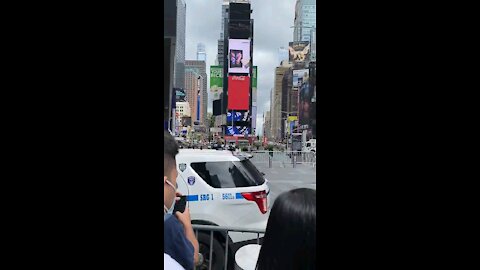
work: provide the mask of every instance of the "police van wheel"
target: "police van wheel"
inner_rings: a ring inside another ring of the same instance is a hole
[[[203,233],[199,232],[198,235],[199,249],[199,253],[201,253],[204,258],[202,264],[195,269],[203,270],[207,270],[209,266],[210,260],[210,233]],[[224,268],[224,261],[225,257],[224,254],[224,250],[220,242],[216,239],[214,234],[213,238],[212,263],[212,270],[220,270]]]

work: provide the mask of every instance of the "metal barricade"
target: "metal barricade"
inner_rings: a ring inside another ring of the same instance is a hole
[[[286,167],[291,165],[294,169],[297,164],[303,164],[315,167],[316,165],[316,152],[310,151],[252,151],[250,154],[252,155],[251,162],[257,164],[268,166],[270,168],[277,166]]]
[[[226,234],[225,248],[225,252],[224,269],[227,270],[228,262],[229,232],[252,233],[257,233],[257,244],[260,244],[260,234],[264,234],[266,230],[247,229],[243,228],[231,227],[227,227],[207,225],[203,225],[193,224],[193,229],[195,233],[197,240],[198,238],[198,231],[205,231],[210,232],[209,259],[210,257],[209,263],[208,270],[212,270],[212,264],[213,244],[214,232],[220,232]],[[194,269],[198,269],[196,266]]]

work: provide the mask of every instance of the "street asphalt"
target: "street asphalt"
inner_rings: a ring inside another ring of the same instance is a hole
[[[271,194],[270,194],[272,202],[268,202],[271,208],[277,196],[284,192],[298,188],[307,188],[316,189],[316,169],[312,165],[302,164],[297,164],[294,169],[291,163],[284,167],[283,164],[272,164],[272,168],[268,168],[268,164],[264,163],[259,163],[253,162],[260,172],[264,172],[269,185]]]

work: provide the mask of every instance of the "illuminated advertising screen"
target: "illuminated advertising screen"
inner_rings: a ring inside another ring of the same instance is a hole
[[[301,63],[307,60],[309,60],[310,46],[309,42],[290,42],[289,45],[289,61],[293,63]]]
[[[228,76],[228,103],[227,110],[249,110],[250,96],[250,77],[246,76]]]
[[[234,122],[246,122],[250,121],[250,115],[249,111],[229,111],[227,112],[227,116],[226,118],[227,124],[231,124],[232,120]]]
[[[185,102],[187,101],[186,97],[186,93],[184,89],[180,88],[174,88],[176,98],[176,102]]]
[[[250,134],[250,128],[246,126],[227,126],[226,130],[225,128],[226,134],[224,135],[241,135]]]
[[[309,70],[307,69],[301,69],[299,70],[293,70],[293,87],[300,87],[304,82],[308,82],[309,74]]]
[[[210,91],[212,95],[212,100],[216,100],[220,99],[220,94],[222,93],[223,89],[223,67],[221,66],[210,66]]]
[[[245,39],[250,37],[252,33],[251,32],[253,22],[251,20],[251,7],[249,1],[241,1],[245,3],[239,3],[238,4],[238,0],[237,1],[233,1],[229,4],[228,13],[228,36],[232,38],[239,39]],[[237,2],[237,3],[231,3],[233,2]]]
[[[253,66],[252,79],[252,103],[255,104],[256,104],[257,100],[257,66]]]
[[[246,0],[238,0],[234,2],[232,1],[229,5],[229,19],[232,20],[241,20],[250,19],[251,9],[251,4]]]
[[[228,73],[238,73],[249,74],[250,70],[250,39],[229,39],[228,56]]]
[[[302,84],[300,87],[299,92],[299,121],[300,125],[309,125],[311,117],[312,109],[311,107],[315,104],[311,102],[313,97],[314,99],[314,89],[307,80],[307,82]]]

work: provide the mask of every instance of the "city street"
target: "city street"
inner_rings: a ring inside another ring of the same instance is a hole
[[[197,237],[200,247],[199,251],[204,259],[199,269],[234,269],[235,261],[240,269],[254,269],[256,265],[246,266],[234,256],[237,249],[244,245],[257,243],[259,236],[265,233],[265,226],[275,201],[279,195],[294,189],[305,188],[316,190],[316,40],[316,0],[303,0],[275,1],[270,0],[254,1],[166,0],[164,16],[164,78],[163,125],[182,148],[193,148],[177,155],[178,169],[183,179],[178,190],[189,193],[188,199],[192,222],[200,232]],[[315,212],[302,210],[315,207],[315,192],[305,190],[300,197],[287,198],[287,205],[300,205],[297,212],[284,215],[285,209],[279,206],[282,218],[290,219],[294,222],[301,221],[304,216],[311,221],[315,218]],[[312,269],[308,265],[315,265],[315,257],[294,264],[278,263],[301,269]],[[293,256],[303,251],[304,240],[297,246],[288,246]],[[300,231],[291,239],[312,235],[315,230],[312,226],[310,231]],[[252,164],[268,179],[268,188],[258,173]],[[249,255],[243,257],[254,263],[257,258]],[[265,197],[266,189],[270,189],[266,205]],[[289,257],[281,255],[275,259],[279,261]],[[273,249],[271,254],[284,254]],[[214,229],[204,224],[215,225]],[[282,235],[271,238],[281,239]]]
[[[270,194],[272,201],[269,203],[271,208],[274,202],[278,195],[284,192],[292,189],[301,188],[307,188],[316,189],[316,172],[314,167],[310,165],[298,164],[297,163],[296,168],[292,168],[292,166],[288,166],[284,168],[277,166],[273,166],[272,168],[268,168],[268,164],[262,163],[257,163],[253,162],[261,172],[264,172],[269,184],[271,195]]]

